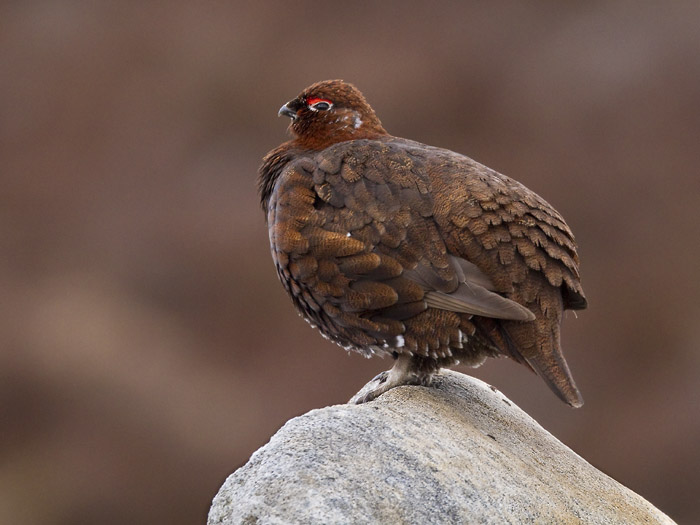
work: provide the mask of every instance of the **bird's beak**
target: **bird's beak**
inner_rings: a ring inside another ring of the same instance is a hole
[[[289,103],[283,105],[280,109],[278,113],[278,116],[285,116],[289,117],[293,120],[297,118],[297,114],[295,110],[293,110],[290,106],[289,108]]]

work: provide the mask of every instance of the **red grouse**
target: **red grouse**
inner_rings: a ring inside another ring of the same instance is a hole
[[[455,152],[389,135],[358,89],[348,83],[336,79],[312,85],[280,109],[278,114],[290,117],[294,138],[268,153],[260,169],[259,188],[269,230],[271,250],[279,278],[303,317],[326,337],[345,348],[368,356],[390,354],[397,360],[391,370],[376,377],[377,386],[360,401],[369,401],[397,385],[429,384],[431,375],[442,367],[462,363],[478,367],[487,357],[508,356],[536,371],[563,401],[576,408],[584,403],[560,349],[560,327],[563,309],[584,309],[587,304],[579,279],[577,252],[573,236],[561,215],[543,199],[521,184]]]

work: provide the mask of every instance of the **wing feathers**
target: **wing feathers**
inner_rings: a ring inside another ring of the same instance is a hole
[[[535,319],[535,315],[529,310],[516,302],[503,297],[480,286],[463,282],[454,293],[448,294],[437,291],[431,291],[426,294],[425,299],[428,306],[445,310],[494,318],[521,321],[531,321]]]

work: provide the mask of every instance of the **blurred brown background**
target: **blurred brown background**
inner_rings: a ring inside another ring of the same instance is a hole
[[[577,234],[590,309],[565,320],[563,339],[567,357],[587,404],[572,411],[552,395],[541,380],[509,361],[492,361],[472,373],[495,385],[579,454],[683,523],[697,520],[697,490],[700,485],[700,210],[700,5],[696,2],[483,2],[468,4],[268,2],[60,2],[2,2],[0,17],[0,522],[11,524],[204,523],[211,499],[225,478],[289,418],[315,408],[343,402],[390,361],[349,355],[314,333],[296,314],[275,276],[254,178],[262,155],[285,139],[288,121],[276,118],[277,109],[311,82],[339,77],[359,85],[391,133],[462,152],[526,184],[556,206]]]

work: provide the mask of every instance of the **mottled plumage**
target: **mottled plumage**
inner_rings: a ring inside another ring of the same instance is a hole
[[[378,387],[362,400],[367,401],[400,384],[427,384],[435,370],[461,362],[476,367],[488,357],[508,356],[536,371],[560,398],[574,407],[583,403],[560,349],[560,327],[563,309],[585,309],[586,301],[579,279],[576,246],[572,234],[562,217],[543,199],[519,183],[457,153],[389,135],[357,88],[340,80],[314,84],[280,109],[280,115],[291,116],[294,138],[267,154],[260,169],[261,201],[267,217],[272,254],[280,280],[303,316],[333,342],[366,355],[391,354],[398,360],[390,372],[378,377]]]

